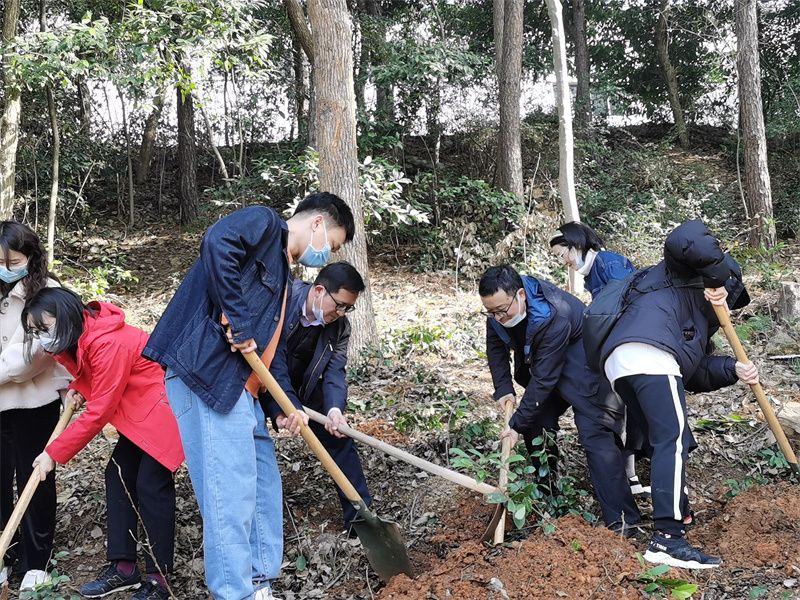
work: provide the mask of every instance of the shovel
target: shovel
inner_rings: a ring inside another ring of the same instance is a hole
[[[482,494],[500,493],[500,489],[485,483],[479,482],[468,476],[446,468],[418,457],[403,450],[361,432],[349,426],[339,425],[337,431],[355,440],[363,443],[429,473],[441,477],[458,485]],[[305,406],[304,410],[311,420],[326,426],[329,421],[328,417]]]
[[[796,476],[800,477],[800,468],[795,454],[770,404],[760,383],[750,385],[765,418],[778,443],[779,447]],[[718,320],[733,350],[737,361],[744,363],[750,362],[734,328],[731,323],[729,316],[724,306],[712,305]]]
[[[39,472],[39,467],[37,465],[34,469],[19,497],[12,513],[0,538],[0,571],[3,567],[3,558],[30,502],[41,480]],[[74,411],[72,403],[69,403],[69,405],[65,406],[58,422],[46,445],[48,445],[63,432],[69,423]],[[3,581],[1,583],[4,587],[7,583]]]
[[[306,426],[301,424],[301,434],[303,438],[342,491],[356,509],[358,516],[352,524],[363,546],[367,559],[380,578],[386,582],[392,577],[403,572],[413,578],[413,572],[401,531],[396,523],[381,519],[371,512],[356,490],[312,431]],[[255,352],[242,354],[259,379],[279,405],[284,415],[289,416],[298,411]]]
[[[487,543],[491,540],[493,546],[504,543],[506,516],[506,507],[504,503],[496,505],[494,513],[482,537],[481,541]],[[508,461],[512,449],[510,438],[504,438],[501,443],[501,464],[498,481],[501,492],[505,493],[508,480]],[[515,405],[514,400],[507,400],[504,409],[504,426],[508,427]]]

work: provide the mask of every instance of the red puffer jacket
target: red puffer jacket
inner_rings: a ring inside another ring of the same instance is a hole
[[[65,464],[109,423],[132,442],[171,471],[177,470],[184,458],[176,421],[167,400],[164,384],[164,373],[159,365],[142,357],[141,352],[148,340],[148,335],[139,329],[126,324],[124,312],[113,304],[93,302],[88,305],[96,311],[95,315],[84,314],[84,332],[79,339],[75,359],[67,353],[53,355],[75,378],[69,387],[78,391],[86,400],[85,410],[63,433],[46,448],[47,453],[58,463]]]

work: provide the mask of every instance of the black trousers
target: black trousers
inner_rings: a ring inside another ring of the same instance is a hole
[[[332,435],[321,424],[311,421],[309,425],[311,429],[330,454],[334,461],[340,468],[368,506],[372,505],[372,499],[369,493],[366,480],[355,443],[351,438],[338,438]],[[336,488],[343,510],[343,518],[345,530],[349,528],[352,521],[358,514],[351,503],[337,486]]]
[[[688,513],[688,499],[686,495],[685,467],[689,452],[695,443],[688,424],[684,389],[681,377],[662,375],[634,375],[618,379],[614,387],[631,412],[637,415],[652,449],[651,468],[651,489],[654,525],[657,530],[674,535],[684,535],[682,520]]]
[[[531,451],[530,441],[544,430],[554,432],[558,431],[558,419],[570,405],[573,409],[575,423],[578,433],[578,439],[586,455],[589,473],[595,496],[600,506],[603,521],[608,527],[620,523],[633,524],[641,522],[641,516],[631,492],[625,471],[621,434],[621,415],[617,416],[586,398],[581,396],[565,400],[555,393],[543,406],[532,427],[523,434],[527,448]],[[601,386],[601,394],[605,394],[608,390]],[[551,460],[551,473],[554,468]]]
[[[45,448],[49,438],[59,419],[61,400],[55,400],[50,403],[34,409],[14,409],[0,412],[0,529],[4,529],[15,505],[15,481],[17,491],[21,492],[33,472],[32,462]],[[22,519],[20,530],[16,533],[4,560],[7,566],[17,561],[14,569],[23,573],[29,570],[46,570],[52,552],[56,518],[55,469],[38,487]]]
[[[136,561],[137,541],[141,541],[145,557],[146,573],[154,573],[160,571],[166,574],[171,572],[173,567],[175,528],[175,511],[176,501],[173,474],[165,467],[121,434],[105,471],[107,511],[107,557],[109,561],[123,560]],[[141,517],[145,538],[138,536],[138,513]]]

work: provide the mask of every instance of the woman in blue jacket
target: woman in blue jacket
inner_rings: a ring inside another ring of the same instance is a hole
[[[551,251],[557,256],[562,263],[576,271],[584,277],[584,285],[594,299],[607,283],[612,280],[625,278],[636,270],[630,261],[624,256],[603,249],[603,242],[596,232],[587,225],[577,222],[570,222],[563,225],[558,229],[561,233],[550,240]]]
[[[609,281],[625,278],[636,270],[632,263],[624,256],[603,249],[603,241],[593,229],[581,222],[570,222],[559,227],[560,234],[550,240],[551,251],[557,256],[562,263],[576,271],[584,277],[584,285],[594,299]],[[632,493],[636,495],[648,495],[651,487],[641,485],[635,470],[635,453],[650,454],[640,426],[631,420],[629,415],[626,423],[625,454],[625,466]]]

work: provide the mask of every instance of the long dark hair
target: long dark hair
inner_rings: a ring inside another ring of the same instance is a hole
[[[560,245],[570,248],[576,248],[585,257],[587,251],[590,250],[600,251],[604,245],[602,240],[594,230],[585,224],[578,222],[568,222],[557,229],[562,233],[554,237],[549,242],[550,246]]]
[[[0,221],[0,247],[6,258],[5,266],[9,269],[8,256],[10,251],[20,252],[28,258],[28,275],[21,280],[25,289],[25,297],[30,298],[47,285],[47,280],[50,275],[47,268],[45,253],[37,234],[25,225],[14,221]],[[11,284],[0,280],[0,296],[4,298],[8,295],[17,282]]]
[[[29,351],[33,331],[45,331],[49,328],[44,322],[43,315],[47,314],[55,318],[55,331],[50,332],[59,343],[51,351],[52,355],[68,351],[74,354],[78,341],[84,330],[84,313],[95,314],[95,311],[83,303],[82,299],[74,292],[62,287],[50,287],[42,289],[32,297],[27,299],[21,318]]]

